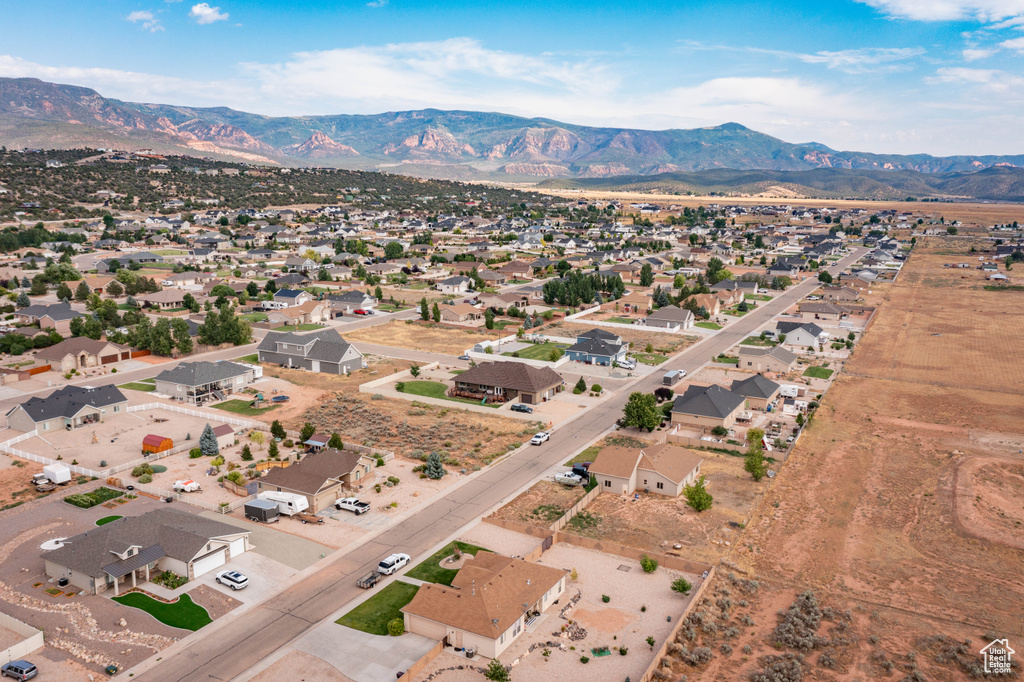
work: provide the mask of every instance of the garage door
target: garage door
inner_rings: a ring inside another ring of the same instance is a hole
[[[237,557],[244,553],[245,549],[245,541],[243,537],[229,543],[229,552],[232,559]]]
[[[226,562],[226,548],[222,547],[198,559],[193,562],[193,577],[196,578],[225,564]]]

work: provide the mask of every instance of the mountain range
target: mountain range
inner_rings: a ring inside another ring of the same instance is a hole
[[[92,89],[25,78],[0,78],[0,144],[18,148],[108,147],[118,149],[152,148],[155,152],[210,156],[221,159],[290,165],[317,165],[393,172],[410,175],[469,180],[539,181],[547,179],[580,180],[582,185],[615,186],[661,183],[679,188],[749,188],[796,185],[829,194],[835,189],[849,188],[843,195],[872,196],[882,194],[950,195],[947,191],[996,181],[994,192],[1018,177],[1017,167],[1024,167],[1024,155],[939,157],[838,151],[817,143],[793,144],[733,123],[704,128],[655,131],[581,126],[552,120],[483,112],[424,110],[361,115],[270,117],[224,108],[204,108],[129,102],[106,98]],[[986,169],[1004,170],[971,182],[949,182],[955,174],[967,177]],[[743,175],[742,171],[758,171],[780,175]]]

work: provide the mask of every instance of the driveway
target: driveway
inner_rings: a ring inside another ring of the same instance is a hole
[[[201,516],[251,531],[250,542],[253,548],[250,552],[254,552],[299,571],[303,570],[315,563],[325,556],[335,551],[331,548],[297,536],[275,529],[270,526],[256,523],[213,512],[202,512]]]
[[[295,648],[317,656],[332,665],[355,682],[377,682],[396,679],[398,673],[406,670],[436,645],[438,641],[408,632],[400,637],[377,636],[358,631],[327,621],[316,627],[295,643]]]
[[[297,569],[290,567],[255,551],[248,551],[230,561],[226,566],[201,576],[197,581],[246,604],[252,604],[260,602],[278,591],[281,585],[297,573]],[[234,591],[227,586],[216,583],[216,575],[225,570],[237,570],[248,578],[248,585],[245,589]]]
[[[332,506],[318,513],[318,515],[328,517],[339,521],[346,524],[371,531],[375,531],[383,528],[389,525],[394,519],[380,513],[376,513],[372,510],[361,515],[357,516],[352,512],[345,510],[338,510]]]

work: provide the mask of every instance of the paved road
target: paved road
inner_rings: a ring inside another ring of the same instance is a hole
[[[539,447],[529,447],[489,468],[355,550],[333,555],[322,569],[292,585],[246,614],[246,618],[231,620],[220,627],[214,624],[203,630],[204,635],[180,649],[166,651],[160,664],[134,677],[144,682],[231,680],[343,607],[362,592],[354,584],[357,578],[373,569],[380,558],[398,550],[419,557],[487,512],[498,501],[516,492],[552,467],[564,463],[572,454],[597,438],[619,416],[630,391],[652,391],[661,381],[661,374],[639,378],[608,400],[555,430],[550,441]],[[751,312],[715,336],[705,339],[674,357],[664,368],[695,371],[720,352],[724,352],[817,287],[817,281],[806,280]],[[868,251],[860,248],[831,269],[834,275]]]

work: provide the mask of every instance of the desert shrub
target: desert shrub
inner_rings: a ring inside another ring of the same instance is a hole
[[[589,657],[585,656],[581,656],[580,661],[582,664],[586,664],[590,661]]]
[[[683,577],[680,577],[672,582],[671,587],[672,590],[684,595],[688,594],[692,589],[692,584]]]
[[[230,481],[236,485],[241,486],[245,486],[246,484],[244,477],[240,471],[231,471],[225,476],[226,480]]]
[[[211,466],[219,467],[224,465],[225,461],[223,456],[219,455],[210,462]]]
[[[720,650],[722,654],[727,655],[731,654],[733,650],[731,646],[725,642],[720,645]]]
[[[144,474],[137,479],[140,484],[148,484],[152,482],[152,474]]]
[[[281,444],[285,447],[292,447],[294,446],[294,442],[290,439],[285,439]]]
[[[773,632],[772,639],[776,644],[797,649],[809,650],[828,642],[825,638],[820,637],[816,634],[820,626],[822,614],[815,595],[813,591],[806,591],[798,596],[795,602],[782,615],[782,619]]]
[[[193,459],[203,457],[202,450],[197,447],[190,449],[189,454],[189,458]]]
[[[602,595],[602,601],[605,603],[609,603],[610,601],[610,596],[606,595]]]
[[[131,473],[132,477],[138,478],[144,475],[149,475],[151,476],[154,472],[151,466],[148,463],[134,467]]]
[[[827,653],[822,653],[818,659],[818,664],[823,667],[829,669],[835,669],[837,665],[837,662],[835,658]]]
[[[750,678],[751,682],[801,682],[803,669],[801,662],[796,655],[788,653],[780,656],[767,656],[764,660],[764,668],[751,673]]]
[[[657,570],[659,564],[657,560],[645,554],[643,554],[640,559],[641,566],[645,573],[652,573]]]

